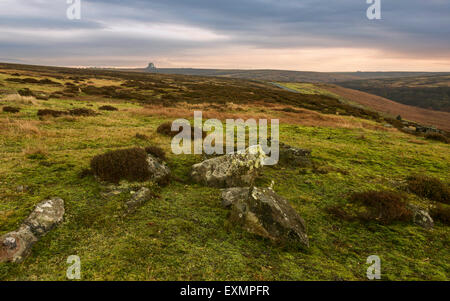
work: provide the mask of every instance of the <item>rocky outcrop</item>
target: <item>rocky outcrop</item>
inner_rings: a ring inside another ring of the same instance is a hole
[[[407,208],[411,210],[413,217],[413,222],[416,224],[428,229],[432,228],[434,226],[434,222],[433,220],[427,211],[415,205],[409,204]]]
[[[255,234],[271,239],[273,241],[285,243],[290,242],[299,243],[304,246],[309,246],[309,241],[306,232],[306,226],[304,221],[298,214],[289,204],[287,200],[278,195],[270,188],[256,188],[258,187],[248,188],[245,187],[241,188],[232,188],[224,190],[222,194],[223,200],[223,204],[231,208],[231,213],[230,218],[231,222],[240,225],[249,232]]]
[[[170,177],[170,170],[165,163],[162,163],[155,158],[151,155],[148,155],[147,159],[148,167],[151,176],[151,180],[155,181],[156,182],[160,182],[165,180]]]
[[[248,147],[245,151],[244,151],[227,154],[219,157],[206,160],[192,167],[191,175],[193,180],[198,183],[208,186],[221,188],[232,187],[251,186],[253,183],[263,165],[263,161],[265,157],[265,153],[259,145]]]
[[[57,225],[62,222],[65,211],[64,206],[64,201],[59,198],[55,198],[41,202],[38,204],[30,215],[17,230],[4,235],[0,239],[0,262],[8,261],[15,262],[21,262],[28,256],[34,243]]]

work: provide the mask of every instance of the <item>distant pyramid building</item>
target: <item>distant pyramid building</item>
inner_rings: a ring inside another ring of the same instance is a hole
[[[147,65],[149,66],[145,69],[150,70],[155,70],[156,69],[156,65],[155,67],[154,63],[151,62]]]

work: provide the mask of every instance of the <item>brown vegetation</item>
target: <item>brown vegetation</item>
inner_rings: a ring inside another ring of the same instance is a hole
[[[10,113],[16,113],[20,112],[20,108],[16,107],[8,106],[6,106],[2,108],[3,112]]]
[[[165,151],[161,148],[157,146],[147,146],[145,149],[146,152],[151,155],[160,160],[164,161],[166,160],[166,156]]]
[[[449,185],[444,183],[440,180],[436,178],[431,177],[422,175],[413,175],[407,178],[408,189],[419,196],[441,203],[450,204],[450,189]]]
[[[437,206],[436,207],[432,209],[430,213],[432,218],[441,222],[447,225],[450,225],[450,207],[445,205],[437,204]]]
[[[146,181],[150,176],[147,161],[147,154],[145,150],[141,148],[133,148],[129,149],[124,149],[112,151],[94,157],[91,162],[91,168],[94,174],[102,180],[110,182],[117,183],[122,179],[130,181]]]
[[[445,136],[439,133],[427,133],[425,136],[426,139],[431,140],[437,141],[449,144],[450,142],[450,138],[448,138]]]
[[[353,193],[350,198],[351,202],[362,205],[366,210],[358,213],[358,217],[363,220],[370,221],[377,221],[384,224],[389,224],[395,221],[406,221],[411,219],[412,215],[411,211],[407,207],[407,203],[404,197],[401,193],[393,191],[368,191],[366,192]]]
[[[102,106],[98,108],[99,110],[110,111],[118,111],[118,109],[116,107],[108,105],[103,105],[105,106]]]

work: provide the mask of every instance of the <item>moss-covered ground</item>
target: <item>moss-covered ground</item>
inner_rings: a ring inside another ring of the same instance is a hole
[[[450,146],[401,133],[395,130],[379,130],[363,128],[306,126],[299,124],[281,123],[280,140],[293,146],[312,149],[313,160],[325,173],[308,169],[277,166],[265,168],[257,184],[263,186],[275,181],[274,190],[287,199],[307,223],[311,247],[307,250],[280,246],[246,232],[227,221],[228,211],[221,207],[220,190],[194,184],[189,181],[189,166],[202,160],[201,156],[185,155],[177,156],[170,153],[170,138],[155,133],[158,125],[172,119],[164,115],[136,114],[142,105],[135,102],[99,98],[91,102],[74,98],[41,100],[31,104],[17,104],[22,110],[19,114],[0,113],[0,235],[13,230],[27,217],[37,203],[53,195],[65,199],[66,213],[64,222],[36,243],[30,256],[21,264],[0,263],[0,280],[66,280],[67,256],[77,255],[81,258],[82,280],[365,280],[368,255],[378,255],[381,259],[382,280],[448,280],[450,276],[450,232],[448,227],[437,222],[433,230],[426,230],[411,223],[396,223],[388,226],[375,223],[348,222],[336,219],[325,210],[329,206],[346,204],[348,195],[352,192],[373,189],[388,189],[401,190],[408,175],[416,173],[430,175],[448,182],[450,178]],[[147,182],[160,196],[143,205],[135,214],[124,216],[124,203],[130,196],[128,190],[114,196],[104,194],[108,187],[91,176],[79,178],[80,171],[88,167],[92,156],[113,149],[156,144],[167,151],[168,165],[179,179],[162,188]],[[62,110],[78,107],[88,107],[95,110],[106,103],[118,107],[118,112],[101,111],[101,115],[93,117],[64,117],[39,119],[36,115],[38,109],[48,108]],[[0,74],[1,88],[16,89],[27,86],[3,81],[10,75]],[[431,201],[409,194],[411,201],[428,207]],[[147,135],[150,140],[144,141],[135,137],[136,132]],[[29,189],[23,192],[16,191],[18,185],[27,185]],[[55,87],[40,87],[40,91],[53,91]]]

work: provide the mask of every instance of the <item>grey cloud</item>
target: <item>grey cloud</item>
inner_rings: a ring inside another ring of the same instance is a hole
[[[442,0],[382,0],[382,12],[383,20],[373,21],[367,20],[365,12],[368,6],[365,0],[221,0],[133,0],[129,1],[109,0],[82,0],[82,20],[74,22],[66,19],[60,4],[47,0],[28,0],[29,5],[50,12],[46,16],[27,18],[0,14],[0,30],[4,28],[21,28],[29,31],[31,35],[35,29],[67,29],[69,37],[71,29],[83,29],[87,32],[85,36],[77,37],[70,41],[64,40],[45,39],[37,41],[33,39],[22,42],[3,40],[0,46],[0,56],[21,58],[28,56],[43,57],[47,55],[66,57],[77,52],[87,56],[96,55],[103,51],[115,56],[140,55],[178,55],[190,50],[201,49],[217,49],[228,46],[241,46],[261,48],[336,47],[371,48],[401,56],[412,57],[430,56],[438,58],[448,58],[450,46],[450,2]],[[143,39],[117,34],[113,36],[101,30],[115,24],[126,22],[133,24],[173,24],[191,26],[211,31],[229,37],[226,41],[201,42],[185,40],[175,41],[165,37]],[[22,5],[26,5],[24,1],[19,1]]]

